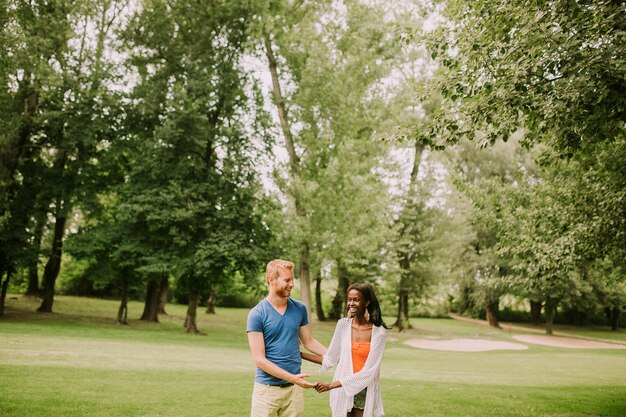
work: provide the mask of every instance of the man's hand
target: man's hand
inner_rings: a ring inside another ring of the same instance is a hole
[[[316,386],[316,384],[310,382],[305,380],[304,378],[311,376],[308,374],[296,374],[291,380],[291,382],[303,388],[312,388]]]

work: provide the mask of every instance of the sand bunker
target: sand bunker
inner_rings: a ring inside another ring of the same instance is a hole
[[[555,336],[543,335],[516,335],[512,337],[521,342],[541,345],[555,347],[579,349],[626,349],[626,345],[622,345],[614,343],[609,343],[597,341]]]
[[[457,339],[439,340],[413,339],[404,342],[410,346],[423,349],[447,351],[466,352],[478,352],[496,350],[525,350],[529,348],[525,345],[516,343],[478,339],[459,338]]]

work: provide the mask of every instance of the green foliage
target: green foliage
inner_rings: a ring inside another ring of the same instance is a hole
[[[116,130],[120,127],[119,95],[112,87],[119,74],[114,62],[106,59],[111,33],[119,15],[119,5],[115,2],[94,2],[86,0],[77,2],[8,2],[2,6],[5,23],[2,27],[6,42],[2,56],[10,59],[8,65],[1,64],[3,83],[1,96],[3,111],[2,119],[3,127],[0,142],[1,171],[0,192],[1,217],[11,220],[0,231],[0,276],[6,270],[27,269],[37,271],[40,254],[47,253],[48,261],[44,274],[46,293],[44,312],[51,309],[54,284],[60,267],[65,226],[72,228],[80,206],[90,207],[103,186],[103,178],[112,174],[105,163],[98,167],[98,160],[104,156],[107,146],[116,139]],[[41,250],[42,242],[51,242],[52,250]]]
[[[266,29],[272,32],[274,45],[284,62],[285,98],[293,124],[295,146],[299,160],[299,176],[286,178],[282,171],[278,171],[277,183],[289,199],[287,210],[277,221],[281,224],[281,239],[291,259],[298,259],[301,248],[305,246],[311,250],[311,270],[330,269],[335,277],[339,275],[340,266],[351,281],[363,280],[372,281],[381,276],[380,265],[384,247],[390,236],[390,198],[388,188],[378,173],[391,167],[385,161],[389,148],[380,142],[372,140],[372,134],[382,126],[384,103],[372,90],[392,70],[397,51],[389,34],[389,24],[380,19],[380,5],[350,1],[339,3],[320,1],[290,8],[284,1],[275,4],[281,12],[266,17]],[[299,214],[294,201],[305,212]]]
[[[611,305],[623,306],[626,301],[622,295],[623,276],[619,277],[623,262],[623,241],[624,213],[623,209],[624,189],[622,184],[611,180],[614,172],[601,170],[602,164],[588,169],[578,158],[567,161],[554,159],[551,166],[521,170],[507,182],[492,179],[484,183],[485,188],[471,193],[479,217],[495,236],[494,255],[508,264],[501,280],[495,281],[508,290],[539,300],[557,300],[565,307],[591,314],[607,305],[608,298],[614,301]],[[621,141],[599,145],[616,151],[621,149]]]
[[[624,8],[624,1],[565,1],[547,2],[519,1],[513,2],[452,0],[446,2],[443,12],[447,22],[425,37],[432,56],[440,66],[438,72],[422,93],[427,97],[436,92],[441,93],[443,99],[430,124],[415,134],[438,139],[442,143],[456,143],[460,138],[478,139],[483,144],[492,144],[499,140],[506,140],[521,127],[526,129],[525,144],[541,142],[551,145],[560,155],[570,155],[577,151],[591,149],[598,143],[624,135],[626,108],[624,102],[626,61],[623,51],[626,46]]]
[[[428,286],[437,280],[436,265],[432,262],[438,249],[440,234],[442,233],[443,219],[441,208],[427,205],[432,197],[426,180],[413,185],[419,191],[409,193],[405,200],[401,211],[395,224],[396,237],[392,246],[396,253],[398,267],[394,272],[401,278],[394,287],[397,290],[406,291],[414,297],[421,297]]]
[[[127,180],[120,188],[119,220],[124,224],[124,240],[137,249],[135,270],[146,276],[171,272],[181,280],[177,285],[194,294],[203,294],[236,271],[255,277],[273,238],[263,219],[272,206],[262,195],[253,164],[263,144],[254,141],[268,139],[263,135],[254,140],[250,128],[262,127],[263,119],[252,119],[253,125],[247,126],[245,116],[252,108],[246,88],[251,82],[239,65],[246,39],[247,26],[253,12],[236,5],[190,5],[186,2],[148,1],[132,18],[123,35],[130,60],[141,79],[132,93],[135,104],[128,112],[133,125],[129,133],[128,150],[131,162]]]
[[[378,283],[385,298],[401,289],[419,299],[431,283],[456,281],[460,289],[455,304],[474,311],[506,292],[536,299],[556,299],[567,312],[577,308],[597,317],[604,308],[623,310],[626,236],[625,111],[624,2],[557,1],[548,3],[451,0],[432,4],[406,4],[392,12],[384,2],[341,1],[201,2],[146,0],[129,7],[123,2],[82,0],[73,2],[8,1],[0,7],[0,275],[15,269],[21,286],[28,270],[37,270],[54,241],[63,241],[71,257],[63,260],[61,275],[63,290],[140,294],[147,279],[169,276],[177,297],[218,291],[218,302],[242,305],[259,296],[258,271],[269,257],[297,258],[307,248],[312,275]],[[279,77],[294,139],[298,176],[292,176],[277,162],[275,180],[281,192],[268,194],[260,183],[259,165],[270,158],[278,142],[259,77],[248,72],[251,57],[265,60],[262,50],[267,35],[278,61]],[[376,139],[382,136],[412,138],[433,150],[449,144],[461,144],[447,169],[455,172],[455,190],[431,205],[448,181],[427,173],[416,195],[396,196],[400,170],[390,155],[399,147]],[[416,27],[418,13],[440,10],[444,18],[438,30],[416,34],[426,42],[427,53],[394,27]],[[432,79],[425,80],[432,63],[439,65]],[[60,247],[48,259],[59,260]],[[54,232],[54,221],[67,226]],[[532,153],[521,148],[536,145]]]
[[[500,174],[478,186],[471,185],[473,173],[461,166],[464,177],[457,185],[469,193],[476,208],[475,215],[481,251],[490,255],[499,272],[488,287],[496,292],[519,292],[533,299],[545,299],[553,305],[558,299],[565,307],[577,304],[592,311],[598,305],[584,300],[601,300],[592,296],[606,279],[591,271],[608,257],[615,271],[620,271],[626,241],[623,231],[625,183],[623,165],[615,162],[624,156],[626,108],[624,104],[624,62],[625,34],[624,2],[515,2],[451,0],[439,3],[443,18],[439,27],[429,33],[419,30],[413,32],[426,46],[439,69],[418,88],[421,102],[431,104],[436,97],[431,117],[415,126],[412,136],[440,147],[474,139],[481,148],[512,140],[536,149],[531,163],[528,156],[506,162]],[[471,281],[466,288],[477,289]]]
[[[499,225],[495,220],[499,215],[501,208],[498,202],[500,189],[512,186],[526,172],[531,172],[536,168],[529,159],[529,154],[514,141],[507,143],[499,143],[488,149],[478,150],[474,143],[464,141],[447,151],[452,172],[452,183],[460,195],[461,223],[470,228],[466,236],[466,250],[463,254],[464,260],[455,266],[461,273],[455,278],[459,288],[454,295],[453,307],[456,311],[472,313],[477,316],[484,313],[485,305],[498,301],[499,297],[516,289],[516,283],[509,278],[510,258],[498,252],[500,233]]]

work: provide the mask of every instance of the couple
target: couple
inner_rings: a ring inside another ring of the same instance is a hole
[[[384,414],[379,379],[379,372],[385,345],[386,332],[378,301],[371,284],[354,284],[348,288],[346,309],[347,317],[338,321],[334,334],[328,349],[314,338],[309,327],[307,309],[303,303],[290,298],[290,292],[294,285],[294,263],[282,260],[273,260],[267,264],[266,277],[269,287],[269,295],[249,312],[247,324],[248,341],[257,368],[252,400],[251,417],[300,417],[304,415],[304,403],[303,388],[314,388],[319,392],[330,391],[330,404],[333,417],[378,417]],[[338,365],[332,383],[313,383],[305,380],[309,375],[300,373],[302,358],[322,365],[322,371]],[[299,341],[313,354],[300,352]]]

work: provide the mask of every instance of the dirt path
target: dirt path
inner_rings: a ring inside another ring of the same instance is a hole
[[[589,340],[569,337],[542,335],[536,335],[512,335],[514,339],[524,343],[536,344],[546,346],[576,349],[626,349],[626,345],[612,343],[608,343],[604,341]]]
[[[435,340],[431,339],[412,339],[405,342],[407,345],[418,348],[432,350],[464,352],[479,352],[497,350],[525,350],[529,348],[526,345],[518,343],[480,339],[459,338],[457,339]]]
[[[622,341],[589,337],[569,334],[564,332],[554,331],[552,336],[558,336],[579,339],[623,345],[626,345],[626,341]],[[500,323],[503,331],[513,330],[546,335],[544,328],[534,328]],[[450,313],[449,317],[456,320],[469,322],[489,327],[488,321],[484,320],[469,318]]]
[[[546,335],[544,329],[535,329],[505,323],[501,328],[511,334],[511,331],[537,334],[514,334],[511,338],[523,343],[573,349],[626,349],[626,342],[581,336],[567,334],[562,332],[556,332],[552,335]],[[484,339],[471,339],[467,338],[443,339],[424,338],[407,340],[405,344],[417,348],[432,350],[463,352],[478,352],[494,350],[524,350],[529,348],[525,344]],[[483,326],[489,326],[485,320],[474,319],[450,314],[453,319]]]

